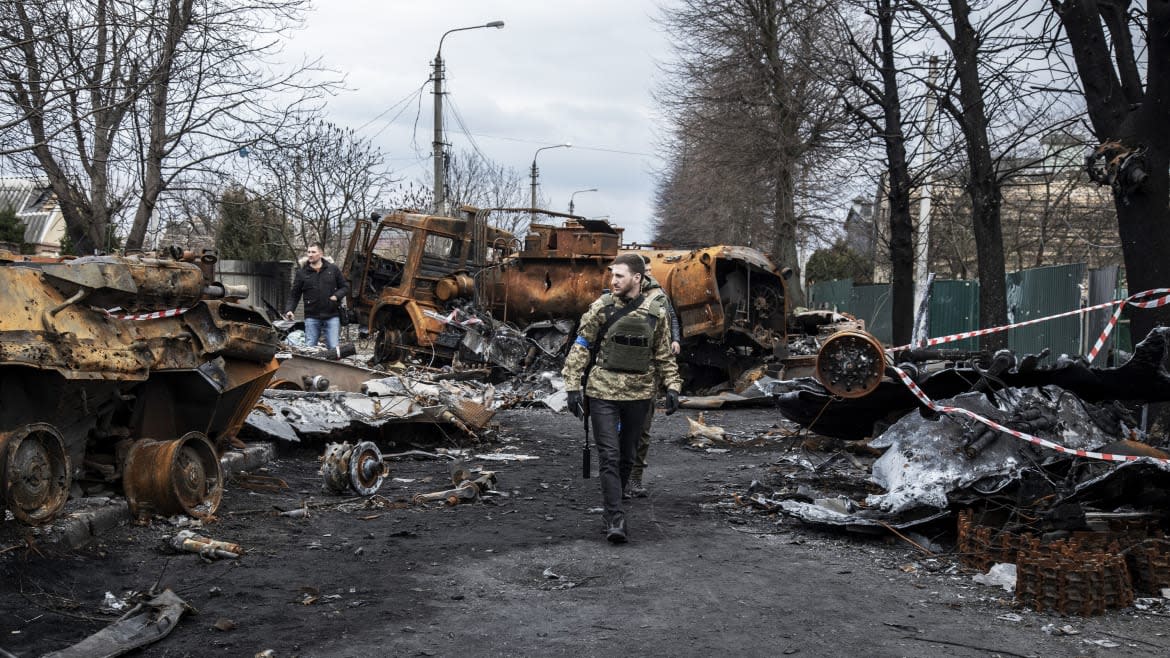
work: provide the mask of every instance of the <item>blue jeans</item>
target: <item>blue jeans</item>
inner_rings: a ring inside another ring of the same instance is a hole
[[[339,316],[323,319],[305,317],[305,328],[306,344],[309,348],[317,346],[322,327],[324,327],[325,340],[326,346],[329,350],[335,350],[339,344],[340,322]]]

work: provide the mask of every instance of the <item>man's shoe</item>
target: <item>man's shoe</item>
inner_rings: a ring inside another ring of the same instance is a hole
[[[624,520],[608,527],[606,538],[609,542],[615,544],[623,544],[627,542],[627,538]]]
[[[623,492],[623,498],[639,497],[639,498],[648,496],[648,491],[644,486],[640,478],[631,478]]]

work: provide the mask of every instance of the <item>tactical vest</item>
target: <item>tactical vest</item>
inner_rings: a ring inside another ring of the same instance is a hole
[[[623,316],[613,323],[600,341],[596,364],[604,369],[616,372],[644,373],[649,372],[654,353],[654,334],[662,302],[656,299],[648,302],[642,299],[637,308]],[[607,294],[606,305],[603,312],[606,318],[617,312],[616,299]]]

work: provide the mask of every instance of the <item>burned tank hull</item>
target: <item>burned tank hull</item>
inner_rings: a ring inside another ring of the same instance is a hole
[[[209,256],[196,263],[172,259],[96,257],[54,262],[33,262],[0,253],[0,285],[7,291],[0,306],[0,503],[20,521],[33,524],[51,520],[72,490],[148,481],[158,484],[138,487],[129,502],[138,513],[211,513],[223,488],[215,444],[223,445],[236,434],[276,368],[277,333],[256,309],[222,298],[234,292],[211,281]],[[142,440],[175,444],[173,450],[140,450]]]
[[[560,226],[532,225],[522,251],[485,273],[481,299],[494,317],[524,327],[543,321],[579,318],[610,284],[608,266],[619,253],[636,253],[647,259],[650,271],[666,292],[679,316],[682,350],[678,359],[687,366],[693,383],[702,386],[705,369],[714,384],[786,346],[787,295],[784,277],[767,256],[752,248],[722,245],[686,250],[642,249],[620,249],[621,230],[597,220],[576,220]]]

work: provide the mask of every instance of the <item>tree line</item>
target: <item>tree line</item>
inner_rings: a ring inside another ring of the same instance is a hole
[[[1170,81],[1170,3],[1119,0],[682,0],[663,7],[660,18],[675,47],[656,94],[666,114],[662,147],[667,158],[657,191],[656,241],[679,243],[726,242],[744,234],[786,268],[799,266],[798,250],[817,243],[832,244],[843,191],[865,179],[882,190],[887,213],[894,342],[909,343],[913,313],[914,228],[910,203],[930,180],[945,176],[964,190],[967,229],[973,237],[983,326],[1007,324],[1003,222],[1004,189],[1013,176],[1040,161],[1039,139],[1055,132],[1084,137],[1079,149],[1088,155],[1088,177],[1110,187],[1117,223],[1099,230],[1118,233],[1131,292],[1170,285],[1163,254],[1170,244],[1170,136],[1164,128],[1170,109],[1165,98]],[[1132,326],[1137,337],[1170,317],[1164,309],[1134,313]],[[849,266],[847,256],[830,251],[824,261]],[[795,304],[804,302],[798,282],[789,290]]]
[[[288,36],[302,27],[311,8],[308,0],[256,0],[245,4],[207,0],[0,0],[0,153],[5,170],[47,180],[66,223],[65,248],[76,255],[151,247],[159,234],[198,236],[217,242],[224,257],[269,259],[294,257],[313,241],[339,255],[353,219],[389,207],[429,208],[429,192],[394,175],[380,149],[353,130],[324,120],[325,101],[344,87],[343,76],[317,60],[287,63],[281,50]],[[476,204],[499,197],[516,206],[523,196],[522,176],[471,153],[450,160],[453,201]]]

